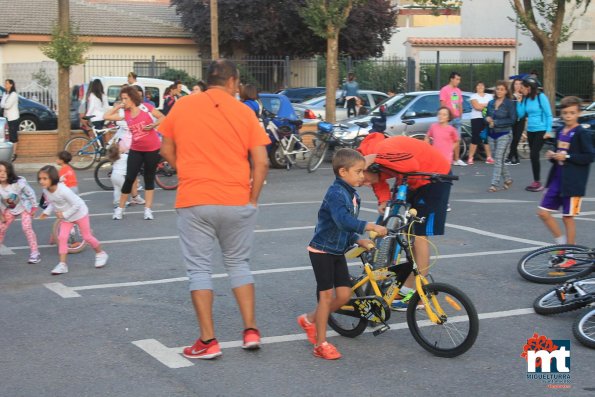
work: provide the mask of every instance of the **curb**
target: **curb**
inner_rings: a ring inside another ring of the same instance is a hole
[[[13,163],[14,168],[16,173],[27,173],[34,172],[36,173],[41,168],[44,166],[49,165],[56,165],[51,161],[47,161],[49,162],[41,163],[19,163],[17,162]]]

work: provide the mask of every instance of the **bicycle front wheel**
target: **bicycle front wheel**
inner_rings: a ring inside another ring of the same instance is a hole
[[[112,162],[109,160],[103,160],[98,163],[95,169],[94,173],[94,177],[97,184],[103,189],[109,191],[113,191],[114,189],[113,184],[111,180],[112,168]]]
[[[549,246],[540,248],[527,254],[521,258],[517,266],[518,271],[522,277],[532,282],[548,284],[556,284],[574,278],[579,278],[590,274],[593,270],[595,259],[595,254],[587,247],[577,245],[565,244]]]
[[[557,287],[551,290],[546,292],[535,299],[533,306],[536,313],[545,315],[552,314],[556,314],[576,310],[586,306],[595,300],[595,278],[589,278],[580,280],[575,282],[581,290],[580,292],[574,288],[567,288],[565,295],[562,300]]]
[[[91,167],[99,159],[100,155],[95,143],[91,142],[89,138],[79,136],[71,139],[65,144],[64,150],[70,153],[72,157],[70,164],[71,167],[77,170],[85,170]]]
[[[174,168],[170,166],[168,162],[163,161],[158,164],[155,176],[155,181],[158,186],[165,190],[176,190],[178,186],[178,179],[177,172]]]
[[[479,329],[479,319],[475,308],[470,299],[460,290],[447,284],[439,283],[431,283],[423,286],[424,292],[428,298],[430,307],[422,309],[416,308],[421,299],[417,292],[413,295],[408,304],[407,313],[407,321],[410,331],[417,342],[425,349],[436,356],[449,358],[458,356],[464,353],[472,347],[477,337]],[[438,322],[431,321],[427,310],[431,310],[438,318]],[[440,310],[445,315],[439,315]]]
[[[318,133],[314,143],[315,143],[314,148],[311,154],[309,159],[307,168],[309,173],[316,171],[324,161],[328,148],[328,142],[323,139]]]
[[[573,332],[578,341],[584,345],[591,348],[595,349],[595,308],[591,307],[582,312],[575,320],[573,326]]]
[[[331,328],[342,336],[353,338],[363,333],[368,323],[368,320],[359,316],[359,312],[353,307],[344,307],[329,315],[328,323]],[[365,294],[361,287],[353,291],[353,298],[365,296]]]
[[[299,141],[295,143],[293,150],[295,153],[290,156],[290,160],[292,164],[300,168],[307,168],[313,151],[315,150],[317,138],[317,134],[312,132],[301,133],[298,137]]]

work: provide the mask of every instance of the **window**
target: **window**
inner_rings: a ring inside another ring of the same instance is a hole
[[[387,97],[383,95],[377,94],[372,94],[372,95],[375,105],[377,105],[386,99]]]
[[[420,98],[409,108],[407,112],[414,112],[415,114],[412,118],[432,117],[437,115],[437,111],[440,105],[439,96],[437,95],[425,95]]]
[[[113,106],[114,102],[118,100],[122,86],[120,85],[112,85],[114,86],[109,86],[107,90],[108,101],[109,105]]]
[[[165,72],[167,68],[167,62],[153,62],[147,61],[149,62],[134,62],[133,67],[135,73],[140,77],[153,77],[158,76]]]
[[[463,113],[469,113],[472,111],[472,107],[470,103],[470,97],[464,95],[463,98]]]
[[[271,97],[260,97],[260,99],[265,109],[275,114],[279,113],[280,107],[281,109],[281,100],[277,98]]]
[[[146,92],[145,97],[145,98],[149,99],[154,103],[156,108],[158,108],[160,104],[160,100],[159,89],[156,87],[150,87],[149,86],[145,87]]]
[[[576,51],[595,51],[595,42],[573,42],[572,45],[572,49]]]

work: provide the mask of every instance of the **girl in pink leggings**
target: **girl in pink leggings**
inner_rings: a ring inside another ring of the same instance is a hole
[[[38,174],[38,181],[44,189],[44,194],[49,204],[39,219],[45,219],[54,211],[57,218],[62,220],[58,240],[60,262],[55,267],[50,274],[54,275],[63,274],[68,272],[66,261],[68,250],[68,238],[74,224],[78,225],[84,240],[92,246],[96,253],[95,264],[96,269],[104,267],[108,259],[108,254],[103,251],[97,239],[92,235],[88,211],[88,208],[83,200],[65,185],[59,182],[59,174],[55,167],[49,165],[41,168]]]
[[[32,227],[32,219],[37,207],[35,192],[23,177],[18,177],[15,173],[12,164],[4,161],[0,161],[0,245],[1,245],[8,229],[12,222],[20,215],[21,219],[22,228],[28,242],[31,251],[28,263],[35,264],[41,261],[40,255],[38,248],[36,235]]]

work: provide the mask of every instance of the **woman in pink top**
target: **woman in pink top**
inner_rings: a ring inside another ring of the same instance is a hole
[[[458,148],[459,142],[459,138],[456,129],[448,123],[451,121],[451,111],[446,107],[440,107],[437,114],[438,123],[432,124],[426,135],[425,141],[431,144],[443,154],[447,161],[452,164],[455,148]]]
[[[119,205],[114,211],[113,219],[117,220],[122,219],[123,209],[130,193],[133,184],[142,166],[144,171],[145,190],[146,188],[144,220],[154,220],[151,208],[153,200],[155,173],[160,158],[159,151],[161,145],[161,141],[155,128],[159,125],[164,118],[162,113],[149,104],[142,103],[142,96],[134,86],[122,87],[121,95],[121,103],[115,106],[105,114],[104,119],[116,121],[125,120],[131,133],[132,139],[127,162],[126,178],[122,188]],[[119,109],[124,109],[124,118],[119,113]]]

